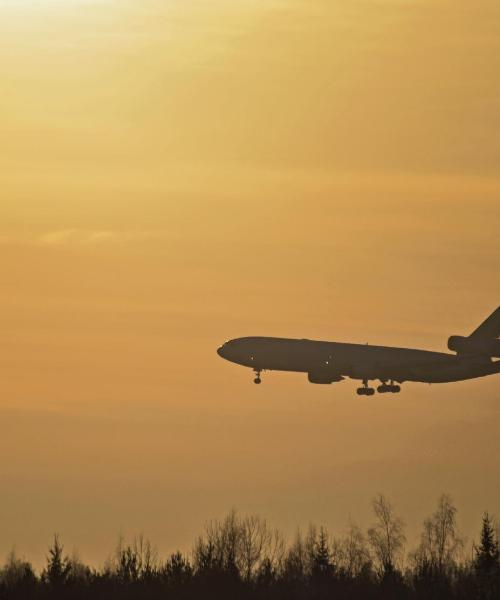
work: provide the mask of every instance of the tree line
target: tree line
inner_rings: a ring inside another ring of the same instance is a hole
[[[224,519],[211,521],[195,541],[189,555],[177,551],[165,559],[161,558],[150,542],[141,535],[130,541],[120,539],[113,554],[99,570],[86,565],[75,555],[68,556],[57,534],[49,548],[44,569],[38,574],[28,561],[11,552],[0,571],[0,600],[87,599],[195,600],[209,598],[238,600],[366,599],[423,600],[500,600],[500,566],[499,531],[490,513],[484,512],[478,540],[468,550],[457,526],[457,509],[448,494],[440,497],[434,512],[424,521],[418,546],[407,552],[404,523],[386,496],[380,495],[372,500],[373,522],[366,532],[352,522],[343,536],[331,536],[325,527],[310,526],[305,533],[298,532],[290,542],[264,519],[258,516],[242,516],[233,510]]]

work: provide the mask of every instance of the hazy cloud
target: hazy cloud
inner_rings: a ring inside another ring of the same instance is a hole
[[[88,245],[97,245],[117,243],[125,243],[160,237],[161,237],[163,232],[141,231],[97,230],[72,228],[50,231],[42,234],[22,235],[0,235],[0,245],[41,245],[52,246],[75,245],[83,246]]]
[[[66,229],[45,233],[36,240],[40,243],[48,245],[83,245],[112,243],[129,242],[149,238],[158,235],[157,233],[142,231],[134,232],[128,231],[106,230]]]

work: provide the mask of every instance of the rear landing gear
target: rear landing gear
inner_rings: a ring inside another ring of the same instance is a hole
[[[364,379],[363,383],[363,387],[358,388],[357,390],[357,394],[360,395],[373,396],[375,393],[375,389],[370,387],[368,387],[368,381]]]
[[[401,387],[399,385],[395,385],[392,380],[390,384],[384,383],[377,387],[377,392],[380,393],[398,393],[401,391]]]
[[[260,375],[261,374],[261,370],[256,370],[254,371],[256,376],[254,380],[254,384],[260,385],[262,382]]]
[[[375,394],[375,390],[374,388],[366,387],[361,387],[357,389],[357,393],[358,395],[362,395],[371,396]]]

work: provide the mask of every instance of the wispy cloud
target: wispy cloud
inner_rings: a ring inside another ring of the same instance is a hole
[[[109,230],[92,230],[70,229],[66,229],[49,232],[39,237],[38,241],[43,244],[54,245],[79,244],[90,244],[114,241],[117,237],[116,232]]]
[[[119,243],[124,243],[156,238],[164,236],[161,231],[140,231],[100,230],[72,228],[68,229],[55,230],[40,234],[24,235],[0,235],[0,245],[36,245],[51,246],[55,247],[60,246],[80,246],[101,245]]]
[[[136,241],[158,236],[158,232],[142,231],[95,230],[77,229],[66,229],[48,232],[42,235],[37,239],[38,243],[55,246],[64,245],[89,245],[117,243]]]

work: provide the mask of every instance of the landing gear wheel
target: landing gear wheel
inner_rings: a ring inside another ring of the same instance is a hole
[[[373,396],[375,393],[375,389],[367,386],[367,384],[366,383],[363,387],[357,388],[357,394],[360,395]]]
[[[258,368],[254,369],[255,376],[254,383],[258,385],[260,385],[262,381],[261,378],[261,369],[256,369]]]
[[[401,390],[401,386],[396,384],[391,380],[389,384],[388,383],[383,381],[382,384],[377,387],[377,392],[380,393],[399,393]]]

